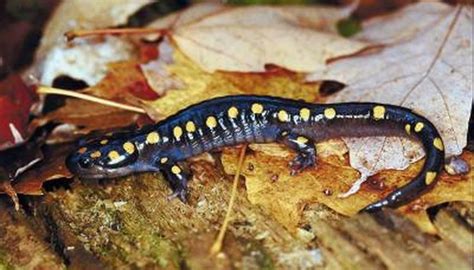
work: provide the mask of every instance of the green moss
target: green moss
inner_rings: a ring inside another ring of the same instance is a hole
[[[125,263],[141,268],[145,268],[149,266],[158,266],[163,268],[178,269],[182,259],[177,247],[169,240],[161,236],[151,224],[146,215],[139,206],[139,202],[132,201],[134,197],[129,197],[130,184],[137,179],[124,180],[114,186],[114,193],[119,199],[108,193],[95,187],[89,187],[79,186],[74,189],[73,197],[68,197],[64,203],[65,207],[66,219],[69,219],[68,224],[76,224],[72,229],[84,246],[88,250],[110,265],[121,265]],[[139,194],[140,190],[135,187],[133,191]],[[125,204],[116,204],[122,200]]]
[[[8,262],[7,257],[7,252],[1,249],[0,250],[0,270],[12,270],[15,268]]]

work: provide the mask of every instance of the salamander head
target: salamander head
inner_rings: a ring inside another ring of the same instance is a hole
[[[82,178],[106,178],[123,176],[133,172],[142,171],[139,167],[139,163],[137,162],[139,154],[136,146],[133,142],[126,139],[115,139],[110,141],[107,137],[102,139],[95,140],[82,145],[67,158],[66,163],[69,170],[76,175]]]

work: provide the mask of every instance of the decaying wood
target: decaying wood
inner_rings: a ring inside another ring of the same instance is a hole
[[[218,169],[206,162],[200,161],[192,165],[196,176],[190,184],[190,199],[188,205],[175,200],[169,202],[165,198],[170,191],[160,174],[136,175],[123,179],[100,182],[75,181],[70,188],[50,191],[39,201],[35,200],[24,214],[16,213],[3,202],[0,206],[0,217],[2,221],[0,240],[0,264],[13,268],[31,269],[36,268],[53,269],[66,267],[84,269],[123,268],[196,269],[406,269],[471,269],[473,261],[473,203],[457,203],[443,207],[433,215],[440,236],[423,235],[413,224],[391,211],[376,215],[365,214],[350,218],[340,216],[323,206],[315,204],[305,207],[303,221],[298,232],[289,232],[255,205],[250,204],[245,197],[245,189],[240,188],[222,253],[214,257],[209,257],[209,249],[217,234],[230,195],[231,178],[218,173]],[[216,182],[207,179],[221,179]]]
[[[0,269],[60,269],[64,268],[64,264],[59,256],[55,252],[48,242],[41,238],[41,236],[32,224],[28,221],[28,217],[22,211],[21,213],[15,212],[14,207],[2,201],[0,205]]]

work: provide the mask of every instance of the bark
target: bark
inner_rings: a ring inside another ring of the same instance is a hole
[[[473,249],[473,203],[457,203],[442,207],[433,216],[440,236],[422,234],[413,224],[391,211],[373,215],[364,214],[351,218],[343,217],[321,205],[316,204],[305,207],[303,221],[298,231],[290,233],[257,206],[250,204],[245,197],[245,190],[240,186],[229,230],[226,235],[223,252],[214,257],[209,256],[209,250],[222,223],[231,187],[231,179],[219,173],[218,169],[202,161],[194,164],[193,169],[196,176],[190,184],[190,199],[187,205],[176,200],[168,201],[164,198],[171,192],[159,173],[138,175],[122,179],[99,182],[75,181],[70,187],[49,191],[41,199],[31,200],[25,213],[16,213],[5,203],[0,204],[0,217],[2,221],[0,240],[0,268],[45,269],[69,268],[74,269],[242,269],[452,269],[471,269]]]

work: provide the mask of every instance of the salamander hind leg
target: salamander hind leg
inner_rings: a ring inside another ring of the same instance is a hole
[[[316,164],[316,151],[314,141],[304,136],[285,131],[283,131],[278,139],[278,142],[282,143],[297,152],[297,156],[288,164],[291,170],[291,175],[295,175],[303,170]]]
[[[166,179],[169,183],[172,190],[173,190],[172,194],[168,196],[168,199],[171,200],[175,198],[179,198],[182,202],[187,203],[187,183],[190,175],[181,165],[175,164],[168,164],[165,166],[161,165],[161,169]]]

